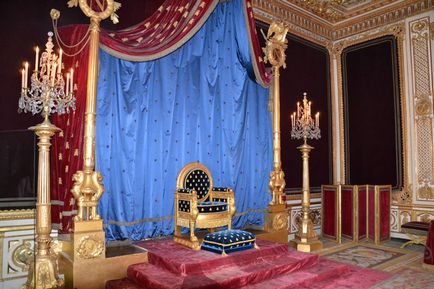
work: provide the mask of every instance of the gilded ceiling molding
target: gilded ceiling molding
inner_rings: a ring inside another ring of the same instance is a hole
[[[402,20],[413,15],[419,14],[432,8],[432,0],[413,0],[411,1],[404,1],[402,2],[384,9],[379,9],[364,16],[353,18],[352,20],[337,24],[334,28],[332,35],[332,40],[337,40],[382,26],[391,24]]]
[[[406,18],[432,9],[433,4],[432,0],[413,0],[401,1],[391,0],[371,2],[354,8],[349,7],[351,1],[344,1],[340,5],[330,4],[336,11],[347,10],[347,12],[340,12],[345,16],[342,20],[333,22],[325,16],[321,16],[321,14],[314,14],[316,10],[306,3],[311,0],[277,0],[273,1],[265,0],[252,0],[256,20],[257,19],[270,24],[273,20],[280,19],[284,21],[289,25],[291,33],[321,45],[326,45],[328,41],[335,41],[383,26],[398,22]]]
[[[253,8],[256,19],[269,24],[274,20],[278,19],[283,21],[288,25],[290,33],[308,40],[320,45],[324,45],[332,36],[331,26],[319,20],[312,17],[306,17],[304,12],[297,10],[293,7],[288,6],[288,4],[281,1],[257,0],[252,0]]]
[[[434,164],[433,141],[433,92],[432,88],[431,45],[431,26],[429,17],[425,17],[416,20],[409,23],[411,54],[411,69],[413,80],[413,102],[415,114],[415,124],[416,156],[416,191],[417,200],[422,201],[430,201],[434,200]]]

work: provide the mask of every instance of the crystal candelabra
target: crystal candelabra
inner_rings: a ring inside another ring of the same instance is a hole
[[[63,286],[63,280],[59,279],[57,257],[52,248],[51,227],[50,177],[50,162],[49,157],[52,135],[61,130],[49,122],[49,115],[55,113],[61,114],[68,113],[71,109],[75,110],[74,83],[74,72],[72,68],[66,75],[66,84],[63,76],[62,49],[56,55],[53,50],[54,46],[52,39],[53,33],[49,32],[45,51],[39,56],[39,48],[36,46],[35,67],[30,79],[30,87],[28,87],[28,78],[29,62],[25,63],[22,71],[21,96],[19,100],[19,111],[30,112],[34,114],[41,113],[44,119],[42,123],[29,128],[38,136],[38,170],[36,234],[36,257],[33,264],[31,264],[27,281],[23,288],[57,288]]]
[[[315,122],[311,116],[311,102],[307,100],[307,94],[304,92],[303,97],[302,105],[300,105],[300,102],[297,102],[297,112],[294,112],[291,116],[292,129],[291,132],[291,138],[296,139],[302,139],[306,142],[307,139],[317,139],[321,138],[320,130],[319,125],[319,111],[315,116]]]
[[[65,82],[62,73],[63,68],[62,57],[62,49],[57,56],[53,51],[54,45],[52,41],[53,32],[48,32],[48,40],[46,44],[46,49],[39,58],[39,47],[34,48],[36,52],[35,59],[35,69],[31,76],[29,89],[28,84],[28,73],[29,65],[27,61],[21,71],[22,75],[21,96],[19,100],[19,108],[25,112],[30,112],[33,114],[42,113],[43,118],[47,118],[52,113],[63,114],[71,109],[75,109],[74,84],[74,71],[72,67],[66,75],[66,83]]]
[[[302,187],[303,191],[302,202],[302,212],[303,214],[299,229],[292,243],[299,251],[309,252],[321,249],[323,244],[319,241],[313,228],[313,225],[309,215],[310,211],[310,196],[309,173],[309,166],[308,162],[309,158],[309,152],[314,148],[307,144],[307,139],[317,139],[321,138],[319,124],[319,111],[315,116],[315,121],[311,116],[311,102],[307,100],[307,96],[304,92],[302,104],[297,101],[297,111],[291,115],[291,121],[292,127],[291,134],[291,138],[296,139],[304,139],[304,144],[298,147],[302,154],[303,168],[303,183]]]

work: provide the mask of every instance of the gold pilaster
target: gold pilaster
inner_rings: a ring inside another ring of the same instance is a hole
[[[43,123],[28,129],[33,130],[38,137],[38,173],[36,215],[36,256],[35,261],[30,264],[28,279],[26,283],[22,288],[57,288],[63,285],[63,280],[58,278],[58,268],[57,257],[51,248],[51,244],[52,238],[50,237],[51,229],[51,214],[50,191],[50,162],[49,157],[50,155],[51,137],[57,132],[61,130],[49,122],[48,118],[48,114],[45,114]]]
[[[302,212],[303,214],[301,223],[298,231],[295,237],[295,239],[291,241],[292,245],[299,251],[308,252],[319,250],[323,248],[322,242],[318,238],[313,228],[313,224],[309,215],[310,213],[310,195],[309,172],[309,154],[313,147],[308,145],[306,137],[304,139],[304,144],[298,147],[302,155],[303,171],[303,182],[302,203]]]
[[[268,232],[279,232],[279,237],[282,241],[287,242],[288,234],[288,214],[285,203],[282,198],[286,184],[284,178],[285,176],[281,166],[281,142],[280,119],[280,75],[279,71],[280,67],[286,68],[285,61],[286,57],[285,52],[287,44],[286,34],[289,28],[281,23],[273,22],[270,26],[266,36],[266,46],[263,50],[265,54],[265,61],[270,63],[273,67],[273,74],[272,109],[273,148],[273,170],[270,174],[269,187],[272,195],[272,199],[265,214],[265,223],[264,230]]]

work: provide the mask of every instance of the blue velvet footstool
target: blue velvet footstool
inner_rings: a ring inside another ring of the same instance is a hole
[[[233,252],[245,250],[253,248],[258,248],[255,242],[255,235],[249,232],[244,231],[240,230],[225,230],[206,234],[201,245],[201,249],[209,251],[223,255],[226,255]]]

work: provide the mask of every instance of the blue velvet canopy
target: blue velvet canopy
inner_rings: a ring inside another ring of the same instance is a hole
[[[133,62],[120,59],[101,50],[97,99],[96,160],[96,169],[102,173],[105,192],[100,200],[99,211],[106,227],[107,240],[126,239],[139,240],[145,238],[173,234],[174,194],[178,172],[188,162],[200,162],[209,168],[216,185],[234,188],[237,213],[232,223],[235,228],[263,224],[263,213],[270,199],[268,191],[268,175],[272,168],[272,134],[271,117],[268,109],[268,91],[255,82],[242,0],[235,0],[218,4],[214,11],[196,34],[181,47],[170,54],[156,60],[144,62]]]

